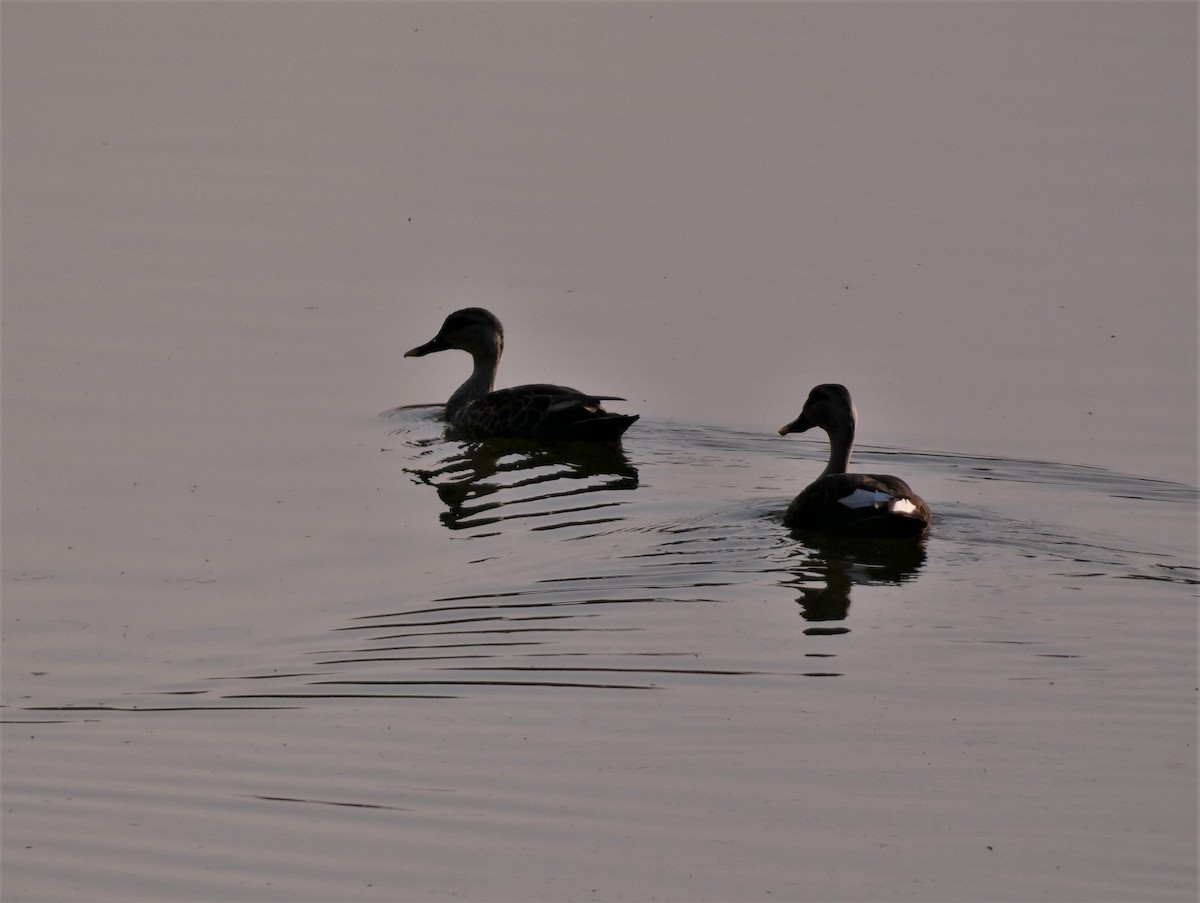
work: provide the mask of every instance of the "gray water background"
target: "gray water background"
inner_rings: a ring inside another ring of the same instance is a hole
[[[3,4],[3,83],[3,895],[6,900],[697,899],[1195,899],[1196,13],[1192,4]],[[490,307],[509,330],[500,384],[553,380],[624,397],[641,418],[617,455],[594,457],[448,443],[430,409],[466,376],[461,354],[402,360],[453,308]],[[775,436],[813,383],[846,382],[862,413],[858,466],[903,474],[935,508],[935,530],[916,558],[803,543],[778,526],[781,508],[822,466],[821,438]]]

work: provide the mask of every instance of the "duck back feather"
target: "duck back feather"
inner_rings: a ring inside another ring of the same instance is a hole
[[[451,424],[471,439],[504,436],[528,438],[544,441],[612,442],[619,440],[622,435],[640,416],[607,412],[600,402],[607,400],[623,400],[612,396],[589,395],[570,388],[544,384],[530,384],[494,391],[463,405],[450,416]]]
[[[801,492],[789,505],[784,516],[784,525],[792,529],[820,531],[843,536],[882,537],[918,537],[928,528],[931,517],[928,506],[912,490],[905,481],[891,475],[837,474],[820,477]]]

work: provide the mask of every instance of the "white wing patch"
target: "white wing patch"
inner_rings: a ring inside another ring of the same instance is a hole
[[[839,503],[853,509],[885,507],[896,513],[905,514],[914,514],[918,508],[910,499],[896,496],[883,490],[873,490],[860,487],[849,494],[839,499]]]
[[[874,507],[881,504],[885,504],[893,499],[892,495],[886,492],[878,490],[871,490],[860,487],[849,494],[839,499],[838,502],[850,508],[861,508]]]

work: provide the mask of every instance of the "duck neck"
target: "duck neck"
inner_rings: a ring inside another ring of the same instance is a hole
[[[822,476],[837,474],[842,474],[848,472],[848,466],[855,435],[855,429],[853,421],[827,429],[830,442],[830,455]]]
[[[446,405],[447,413],[451,414],[469,402],[485,396],[493,390],[500,354],[499,342],[494,350],[490,348],[472,352],[474,366],[471,375],[452,395]]]

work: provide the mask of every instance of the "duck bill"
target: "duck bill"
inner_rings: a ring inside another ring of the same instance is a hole
[[[806,431],[815,425],[802,413],[798,418],[779,428],[778,432],[781,436],[791,433],[797,433]]]
[[[424,356],[431,353],[450,349],[443,339],[439,335],[428,342],[412,349],[405,353],[404,357],[417,357]]]

